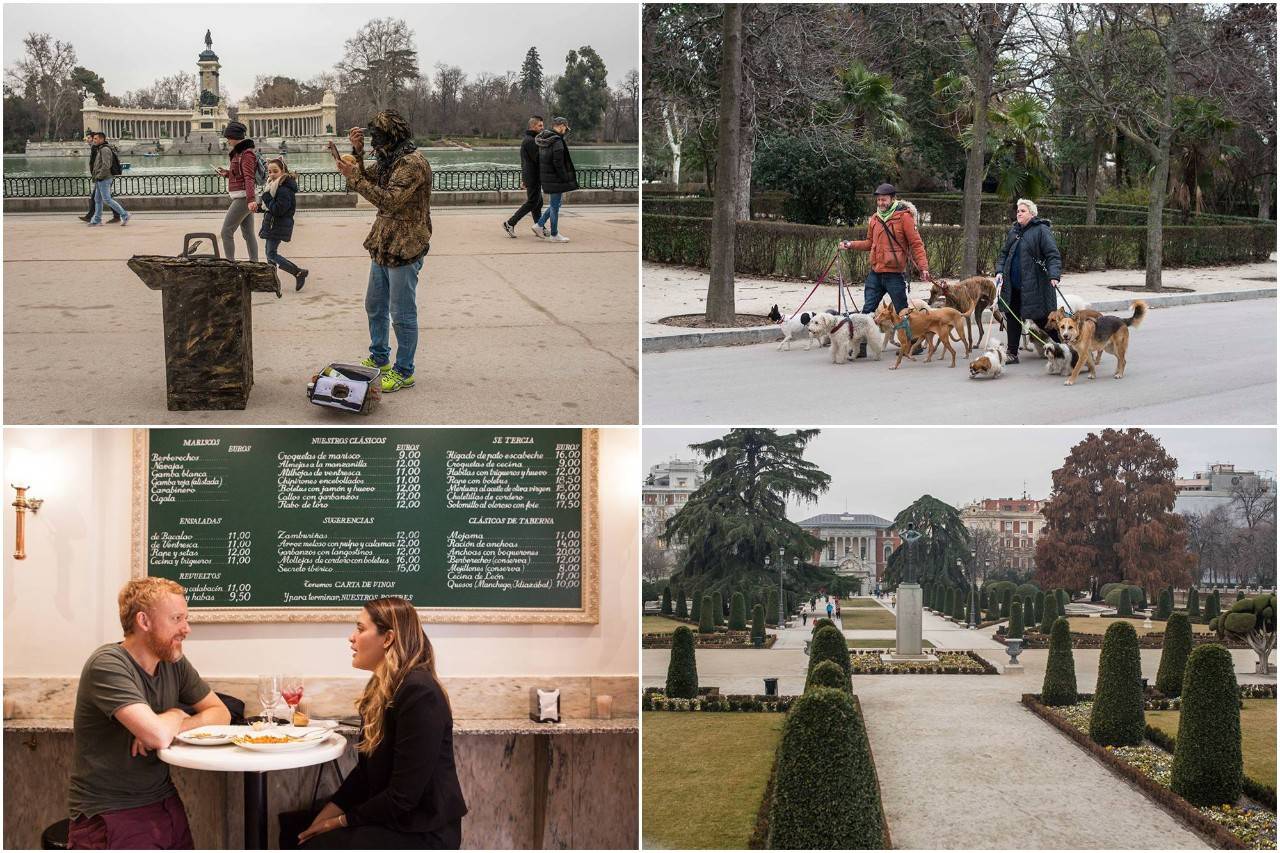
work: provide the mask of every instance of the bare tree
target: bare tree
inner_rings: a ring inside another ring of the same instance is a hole
[[[1276,515],[1276,494],[1274,483],[1257,476],[1240,476],[1238,482],[1231,486],[1231,505],[1248,528],[1253,528],[1261,523],[1274,523]]]
[[[71,75],[77,64],[75,48],[69,43],[53,39],[48,33],[28,33],[23,40],[25,55],[6,71],[6,84],[25,97],[34,105],[44,123],[43,140],[54,140],[60,131],[59,121],[64,105],[81,90]]]
[[[716,188],[713,209],[711,243],[710,276],[705,317],[710,326],[732,326],[735,322],[735,235],[736,231],[735,186],[738,182],[739,134],[742,81],[742,41],[743,7],[737,4],[725,4],[722,11],[719,124]]]
[[[1238,544],[1236,539],[1237,529],[1227,506],[1219,505],[1204,513],[1186,513],[1188,540],[1188,549],[1197,556],[1196,582],[1215,585],[1234,580],[1236,575],[1234,566]]]
[[[402,95],[418,76],[417,52],[414,46],[414,33],[402,19],[388,17],[371,20],[344,44],[344,57],[338,67],[343,77],[346,90],[357,92],[365,99],[373,113],[398,104]]]

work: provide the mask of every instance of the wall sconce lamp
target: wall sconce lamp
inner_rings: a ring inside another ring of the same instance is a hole
[[[16,511],[16,529],[14,559],[21,560],[26,558],[25,543],[25,512],[36,513],[44,501],[40,499],[29,498],[26,494],[30,487],[32,473],[34,469],[34,460],[30,451],[23,448],[16,448],[11,452],[9,470],[11,487],[16,490],[16,497],[12,505]]]

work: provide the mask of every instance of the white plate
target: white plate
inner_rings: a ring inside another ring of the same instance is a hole
[[[213,746],[225,744],[231,742],[232,738],[248,733],[248,726],[233,726],[209,725],[188,730],[177,734],[175,739],[187,745],[200,746]]]
[[[307,727],[318,728],[326,730],[332,730],[337,728],[341,724],[336,720],[325,720],[311,719]]]
[[[237,746],[253,751],[268,752],[276,752],[293,751],[312,748],[326,741],[329,733],[324,729],[313,727],[301,727],[282,726],[275,729],[250,734],[257,736],[291,736],[298,739],[282,743],[253,743],[241,740],[234,741]]]

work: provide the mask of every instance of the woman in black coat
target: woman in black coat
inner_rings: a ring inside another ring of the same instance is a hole
[[[565,118],[557,117],[552,119],[552,130],[543,130],[534,140],[539,147],[539,168],[542,191],[549,195],[549,202],[534,230],[539,236],[554,242],[569,242],[568,238],[558,233],[558,216],[563,194],[578,188],[574,166],[565,139],[569,126]],[[549,221],[550,231],[545,227]]]
[[[461,821],[467,810],[457,776],[452,743],[452,717],[448,695],[436,676],[434,652],[412,604],[401,597],[372,599],[363,607],[350,640],[354,667],[374,672],[357,703],[363,724],[357,765],[298,840],[304,849],[459,849],[461,844]]]
[[[295,291],[301,291],[309,271],[298,267],[288,259],[279,254],[278,249],[281,242],[289,242],[292,236],[298,187],[296,177],[286,169],[284,159],[276,158],[267,162],[268,181],[258,201],[249,205],[251,211],[264,211],[264,217],[258,235],[265,240],[267,261],[295,276]]]
[[[1017,364],[1022,327],[1019,318],[1034,322],[1040,329],[1044,329],[1048,316],[1057,306],[1055,290],[1061,278],[1061,256],[1051,231],[1051,221],[1039,218],[1035,202],[1020,198],[1017,203],[1016,221],[1006,236],[996,266],[997,271],[996,282],[1001,298],[1016,316],[1010,318],[1007,336],[1008,363]]]

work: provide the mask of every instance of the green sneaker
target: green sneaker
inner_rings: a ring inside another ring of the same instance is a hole
[[[390,362],[380,365],[374,361],[373,357],[369,356],[358,362],[362,366],[378,369],[382,374],[386,374],[392,370],[392,366]]]
[[[381,388],[383,393],[391,393],[402,389],[414,387],[415,379],[413,375],[403,376],[396,370],[388,368],[381,376]]]

